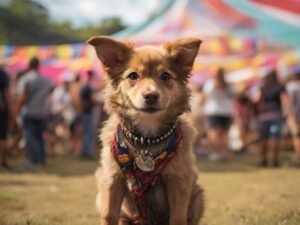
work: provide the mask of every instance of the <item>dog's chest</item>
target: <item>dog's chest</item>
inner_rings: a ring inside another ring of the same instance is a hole
[[[167,190],[165,186],[165,184],[162,177],[158,175],[158,178],[155,184],[149,188],[146,192],[146,196],[151,218],[155,224],[164,224],[169,218],[169,208],[167,194]]]
[[[165,184],[161,175],[159,175],[157,180],[154,185],[153,185],[144,192],[147,204],[146,206],[149,211],[149,215],[151,223],[152,224],[168,224],[170,214],[168,201],[167,190]],[[130,213],[133,214],[139,213],[136,207],[136,203],[132,195],[128,190],[128,194],[126,198],[125,197],[124,205],[127,211],[129,209],[134,210]]]

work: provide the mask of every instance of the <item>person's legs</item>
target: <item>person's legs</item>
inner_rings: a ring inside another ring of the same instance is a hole
[[[280,153],[279,149],[280,139],[275,138],[271,138],[269,141],[269,147],[273,154],[273,165],[274,167],[278,167],[279,165],[279,155],[280,157],[279,153]]]
[[[270,125],[268,121],[260,121],[259,124],[260,143],[260,166],[266,167],[268,164],[268,147],[269,133],[269,129]]]
[[[218,128],[211,128],[208,132],[208,138],[210,146],[210,154],[209,158],[213,161],[218,161],[223,160],[226,158],[227,154],[227,146],[228,142],[226,138],[226,134],[222,129]]]
[[[273,166],[276,167],[280,166],[279,162],[280,150],[280,140],[281,136],[282,124],[281,119],[278,119],[270,121],[270,142],[269,144],[271,149],[273,153]]]
[[[240,122],[238,123],[237,124],[239,131],[239,135],[242,142],[242,149],[243,147],[244,146],[245,146],[247,141],[246,138],[247,138],[246,133],[246,131],[244,125]]]
[[[38,151],[39,145],[38,140],[37,140],[35,135],[36,131],[35,126],[35,121],[30,118],[29,118],[26,116],[24,116],[23,121],[23,125],[25,142],[25,146],[28,159],[29,162],[33,164],[37,164],[38,162]]]
[[[85,113],[82,115],[83,129],[82,144],[82,148],[81,155],[84,157],[88,157],[88,158],[92,156],[92,150],[93,142],[92,144],[93,138],[93,131],[92,114],[90,113]]]
[[[75,149],[73,149],[75,156],[79,156],[80,155],[80,151],[82,147],[82,138],[81,138],[83,134],[83,127],[81,123],[76,125],[72,139],[73,147]]]
[[[83,130],[81,118],[79,115],[77,115],[74,120],[71,124],[70,128],[71,140],[71,153],[75,155],[75,156],[79,156],[80,155],[80,151],[82,146],[82,138]]]
[[[35,122],[37,123],[36,126],[35,135],[37,140],[38,146],[38,152],[37,157],[38,155],[38,163],[45,164],[46,162],[46,154],[45,147],[44,136],[43,136],[45,129],[45,123],[46,123],[44,119],[40,119]]]
[[[210,147],[210,152],[213,153],[216,151],[217,145],[216,141],[217,139],[217,130],[213,128],[209,128],[208,133],[207,131],[207,135]]]
[[[228,135],[229,133],[227,129],[220,129],[219,134],[219,143],[220,147],[219,147],[221,154],[225,157],[229,156],[228,155],[229,149],[228,150],[228,145],[229,139],[228,141],[229,135]]]
[[[297,120],[294,115],[290,115],[287,120],[291,134],[292,134],[292,138],[294,150],[295,152],[296,160],[300,162],[300,124]]]
[[[216,160],[222,160],[226,158],[228,154],[228,133],[229,127],[231,123],[231,119],[226,117],[217,116],[213,116],[208,118],[207,122],[208,126],[208,136],[209,142],[211,146],[211,154],[210,159],[215,161]]]
[[[266,167],[268,163],[268,156],[267,158],[268,152],[268,140],[266,139],[261,139],[260,144],[260,156],[261,160],[260,165],[264,167]]]
[[[296,137],[295,135],[293,138],[293,142],[296,158],[300,163],[300,133],[298,133]]]

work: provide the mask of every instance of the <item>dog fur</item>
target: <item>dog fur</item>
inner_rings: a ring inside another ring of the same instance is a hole
[[[159,47],[145,46],[134,49],[133,44],[116,41],[108,37],[98,36],[90,39],[88,43],[94,46],[98,57],[101,61],[107,77],[105,91],[105,108],[110,116],[102,129],[100,137],[103,147],[101,151],[100,166],[96,173],[98,188],[98,196],[96,201],[101,217],[101,225],[120,225],[139,224],[138,213],[133,197],[127,187],[126,180],[112,154],[111,148],[117,126],[124,118],[136,132],[147,137],[158,137],[175,120],[179,121],[182,133],[182,140],[175,156],[161,172],[162,185],[158,186],[155,190],[157,201],[157,217],[168,215],[168,220],[158,225],[195,225],[199,224],[204,208],[203,191],[197,183],[197,172],[194,166],[195,162],[193,147],[195,131],[191,122],[189,112],[190,108],[189,104],[190,90],[186,82],[192,69],[193,63],[198,51],[201,41],[194,38],[181,39],[166,43]],[[149,111],[143,95],[147,92],[155,92],[159,97],[154,110]],[[138,75],[138,79],[134,80],[128,79],[128,75],[133,72]],[[162,80],[161,75],[166,71],[170,76],[170,80]]]

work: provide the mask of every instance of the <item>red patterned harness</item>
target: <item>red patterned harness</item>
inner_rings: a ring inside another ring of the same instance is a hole
[[[115,159],[119,165],[123,174],[126,178],[129,189],[134,196],[137,208],[143,224],[150,224],[150,217],[145,194],[150,186],[154,185],[156,181],[159,174],[171,160],[175,155],[179,145],[181,138],[181,130],[179,124],[174,130],[167,141],[167,148],[154,158],[155,162],[155,166],[154,170],[150,172],[146,172],[139,169],[136,165],[134,157],[130,154],[128,148],[123,144],[122,144],[124,136],[122,130],[121,125],[118,125],[117,127],[115,136],[111,150],[113,154]]]

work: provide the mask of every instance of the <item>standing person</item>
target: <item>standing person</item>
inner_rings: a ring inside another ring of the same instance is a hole
[[[72,149],[73,153],[77,156],[79,157],[82,146],[82,126],[81,121],[82,107],[81,94],[80,94],[82,86],[81,82],[81,78],[79,74],[75,77],[75,79],[71,84],[70,89],[71,101],[75,111],[75,117],[70,126],[71,139]]]
[[[9,78],[4,68],[4,63],[0,61],[0,119],[1,123],[0,128],[0,160],[1,166],[8,169],[9,167],[7,163],[7,149],[8,151],[7,142],[7,135],[9,124],[9,120],[14,119],[11,112],[12,112],[11,108],[12,106],[11,101],[11,97],[9,87]]]
[[[221,67],[215,75],[213,80],[210,80],[206,82],[203,89],[204,99],[204,114],[206,119],[206,123],[208,138],[212,148],[212,151],[209,157],[212,161],[219,161],[223,160],[227,158],[228,148],[228,135],[229,129],[231,125],[234,112],[233,105],[233,91],[226,81],[224,75],[225,75],[224,71]]]
[[[262,85],[258,93],[257,99],[258,121],[259,134],[261,139],[260,144],[260,154],[261,160],[260,165],[264,167],[268,166],[268,155],[269,149],[273,154],[273,167],[280,167],[279,158],[279,148],[282,126],[283,121],[282,104],[282,99],[285,92],[285,87],[279,82],[276,71],[273,70],[264,77]]]
[[[18,103],[17,112],[21,112],[23,120],[23,127],[25,138],[27,154],[28,159],[31,164],[46,164],[46,156],[44,140],[43,134],[45,130],[46,126],[46,122],[48,114],[49,108],[49,103],[48,98],[52,90],[52,85],[48,79],[40,75],[39,71],[40,61],[34,57],[29,62],[28,70],[20,79],[17,86],[18,99]]]
[[[94,137],[93,139],[94,131],[93,133],[94,128],[93,123],[93,109],[95,100],[94,99],[92,86],[92,81],[94,76],[94,72],[90,70],[87,74],[87,83],[81,88],[80,95],[81,100],[82,104],[82,110],[81,119],[83,128],[82,145],[81,156],[84,158],[91,158],[93,153],[93,143]]]
[[[300,165],[300,68],[297,69],[299,70],[295,72],[292,78],[292,80],[287,83],[286,88],[288,94],[290,99],[290,105],[291,111],[288,117],[288,122],[292,135],[294,148],[296,155],[296,161],[297,165]]]
[[[70,91],[73,80],[73,74],[70,72],[66,72],[63,76],[63,83],[55,88],[52,93],[51,100],[52,106],[51,114],[52,112],[52,129],[55,132],[52,132],[54,141],[56,138],[56,143],[54,144],[59,144],[60,149],[60,153],[65,154],[70,153],[72,148],[69,140],[71,135],[69,131],[70,126],[74,119],[75,115],[74,107],[73,107],[71,95]]]
[[[71,101],[74,108],[75,112],[77,116],[81,114],[82,110],[82,104],[81,100],[80,93],[82,86],[82,84],[80,74],[77,74],[74,80],[72,81],[70,85],[70,89]]]

